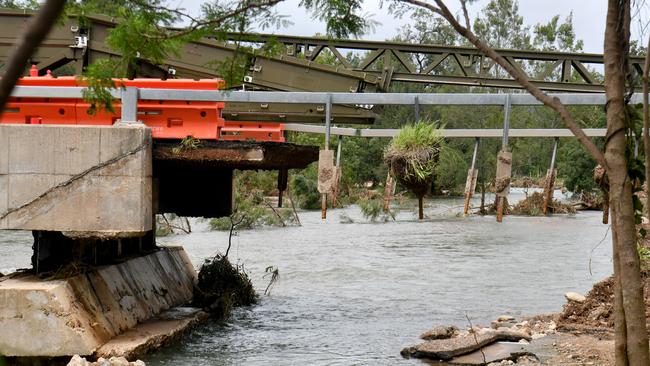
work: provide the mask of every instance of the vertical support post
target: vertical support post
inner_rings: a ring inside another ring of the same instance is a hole
[[[338,136],[337,150],[336,161],[335,165],[338,167],[340,166],[341,156],[342,146],[343,136],[341,135]]]
[[[504,117],[502,143],[502,148],[497,157],[497,169],[495,187],[497,197],[496,218],[497,222],[502,222],[510,184],[512,164],[512,154],[508,150],[509,126],[510,122],[511,102],[511,95],[506,93],[504,107]]]
[[[464,212],[463,210],[464,215],[468,215],[469,212],[470,202],[475,190],[477,181],[478,174],[478,170],[475,168],[480,141],[480,138],[476,138],[475,141],[473,154],[470,168],[468,172],[465,189],[465,193]]]
[[[511,104],[511,94],[506,94],[506,97],[504,107],[504,121],[503,126],[502,147],[502,151],[508,151],[509,129],[510,122]]]
[[[416,122],[420,121],[420,111],[419,96],[416,95],[414,99],[414,110],[415,120]]]
[[[278,179],[277,184],[278,192],[278,207],[282,208],[283,202],[283,192],[287,189],[288,181],[288,169],[282,169],[278,170]]]
[[[384,189],[384,206],[383,208],[385,212],[388,212],[390,208],[391,199],[392,199],[394,183],[391,175],[389,170],[387,174],[386,181]]]
[[[136,87],[127,87],[122,90],[121,97],[121,123],[137,123],[137,107],[139,92]]]
[[[555,137],[554,142],[549,170],[547,172],[544,187],[544,193],[543,191],[544,198],[542,210],[543,210],[543,215],[548,215],[548,207],[551,202],[553,198],[554,184],[556,176],[555,164],[557,151],[559,139]]]
[[[341,163],[342,144],[343,140],[343,136],[339,134],[338,139],[337,150],[335,168],[335,172],[336,176],[333,189],[332,196],[332,207],[335,208],[337,207],[337,199],[340,189],[340,184],[342,172]]]
[[[322,219],[326,219],[327,215],[327,193],[332,191],[332,180],[334,172],[332,153],[329,149],[331,134],[331,114],[332,96],[328,93],[326,97],[325,114],[325,125],[326,129],[325,134],[325,151],[322,151],[321,157],[319,160],[319,186],[321,186],[321,180],[328,182],[325,184],[319,190],[321,194],[321,215]],[[326,155],[325,162],[320,160]]]
[[[328,93],[326,97],[325,116],[325,125],[326,129],[325,138],[325,150],[329,150],[331,134],[331,104],[332,98],[331,94]]]

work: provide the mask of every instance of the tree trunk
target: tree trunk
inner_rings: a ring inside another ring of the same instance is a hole
[[[419,218],[420,220],[424,219],[423,206],[423,197],[418,197]]]
[[[614,245],[615,253],[618,257],[618,267],[617,280],[621,285],[622,309],[624,313],[626,333],[624,337],[619,335],[615,339],[620,343],[626,338],[627,363],[634,366],[650,365],[650,358],[645,318],[645,307],[639,260],[636,247],[637,242],[632,195],[632,183],[628,175],[626,153],[627,143],[625,133],[626,129],[624,96],[627,65],[630,18],[630,0],[609,0],[605,34],[604,51],[605,79],[607,106],[607,143],[605,152],[606,168],[609,182],[610,208],[612,215],[613,230],[616,232]],[[616,344],[616,349],[620,351],[624,345]],[[616,366],[626,365],[621,359]],[[619,320],[617,327],[622,327]]]
[[[643,150],[645,157],[645,176],[646,182],[645,191],[646,201],[644,202],[645,208],[644,213],[648,219],[650,216],[650,141],[650,102],[648,99],[648,92],[650,92],[650,87],[648,79],[648,75],[650,72],[650,52],[646,51],[645,60],[643,64],[643,141]],[[645,50],[650,50],[650,37],[648,37],[648,46]]]
[[[617,366],[628,366],[626,338],[627,339],[626,333],[625,314],[622,301],[622,288],[620,280],[620,267],[619,250],[616,246],[618,242],[618,237],[616,229],[616,216],[612,214],[612,243],[613,251],[614,273],[614,305],[613,312],[614,316],[615,338],[615,362]]]

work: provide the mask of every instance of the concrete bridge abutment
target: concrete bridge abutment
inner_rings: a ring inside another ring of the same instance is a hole
[[[93,355],[112,339],[168,309],[190,303],[197,274],[182,248],[156,248],[153,233],[154,220],[152,138],[150,129],[140,124],[118,124],[114,126],[34,125],[17,125],[1,124],[0,129],[0,229],[32,230],[34,238],[33,271],[19,272],[3,277],[0,284],[0,355],[16,357],[53,357],[74,355]]]

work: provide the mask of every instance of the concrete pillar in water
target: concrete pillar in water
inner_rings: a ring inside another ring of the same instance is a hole
[[[558,146],[558,139],[556,138],[554,142],[551,159],[550,167],[547,172],[545,182],[543,194],[544,196],[543,206],[542,210],[544,215],[547,215],[548,211],[548,205],[552,202],[553,198],[554,184],[556,177],[557,172],[555,168],[556,155]]]
[[[475,191],[477,180],[479,170],[475,169],[480,139],[476,138],[475,142],[473,155],[472,157],[471,166],[468,172],[464,194],[465,201],[464,204],[464,215],[468,215],[470,205],[470,201]]]

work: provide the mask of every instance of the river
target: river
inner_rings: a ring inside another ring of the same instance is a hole
[[[427,220],[416,221],[415,211],[402,211],[392,223],[367,223],[356,206],[329,211],[327,221],[320,220],[320,212],[301,212],[301,227],[271,228],[240,232],[233,240],[231,260],[243,263],[260,293],[268,283],[264,270],[267,266],[278,266],[280,278],[269,296],[262,296],[259,306],[237,310],[226,324],[209,323],[196,328],[179,341],[145,358],[148,365],[367,365],[423,364],[416,360],[403,360],[399,354],[402,347],[417,343],[419,333],[439,324],[467,325],[466,315],[476,324],[485,324],[503,313],[516,316],[559,311],[564,302],[564,293],[571,291],[585,293],[593,283],[611,274],[611,240],[598,212],[581,212],[574,216],[534,217],[506,217],[501,225],[491,217],[460,217],[456,214],[462,209],[462,199],[438,199],[427,201]],[[205,222],[195,221],[193,234],[168,236],[159,240],[163,245],[182,244],[197,267],[207,257],[226,248],[228,233],[208,231]],[[28,266],[31,253],[31,234],[0,233],[0,271]]]

